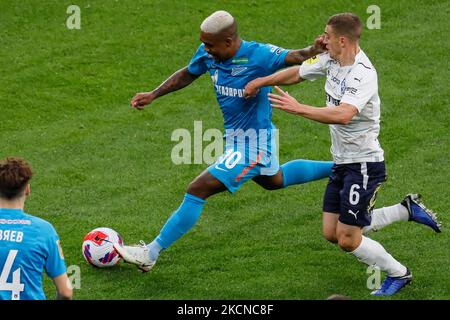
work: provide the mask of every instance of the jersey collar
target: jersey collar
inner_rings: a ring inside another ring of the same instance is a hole
[[[23,213],[23,210],[21,209],[2,208],[0,208],[0,214],[18,214]]]
[[[359,52],[356,54],[354,64],[352,66],[356,65],[357,64],[358,64],[362,57],[363,56],[363,52],[361,48],[360,48]]]

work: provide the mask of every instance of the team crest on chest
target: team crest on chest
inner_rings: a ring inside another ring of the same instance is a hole
[[[245,67],[237,66],[239,67],[236,67],[232,68],[231,75],[231,76],[235,76],[243,72],[249,68]]]

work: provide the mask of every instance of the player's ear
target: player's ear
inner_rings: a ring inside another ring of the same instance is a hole
[[[233,38],[231,37],[227,37],[225,40],[226,45],[227,47],[231,47],[233,43]]]
[[[27,198],[30,194],[30,184],[28,183],[25,189],[25,195]]]

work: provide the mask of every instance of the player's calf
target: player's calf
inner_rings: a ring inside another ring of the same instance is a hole
[[[333,230],[333,232],[328,232],[330,231],[323,230],[323,237],[328,241],[335,244],[338,243],[338,238],[337,240],[336,234]]]
[[[328,241],[332,243],[338,243],[336,232],[339,215],[339,214],[327,212],[323,212],[323,224],[322,229],[323,237]]]

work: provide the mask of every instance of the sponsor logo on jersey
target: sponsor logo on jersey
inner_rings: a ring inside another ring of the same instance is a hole
[[[31,221],[30,220],[26,220],[8,219],[0,219],[0,224],[16,224],[31,225]]]
[[[318,62],[319,60],[318,56],[315,56],[309,59],[304,62],[306,64],[314,64]],[[329,73],[329,70],[328,71]]]
[[[244,64],[248,63],[249,59],[246,57],[242,57],[240,58],[236,58],[232,60],[232,63],[235,64]]]
[[[243,98],[244,94],[244,89],[240,89],[229,87],[222,86],[218,85],[215,85],[215,90],[218,95],[223,95],[231,97],[236,97]]]

